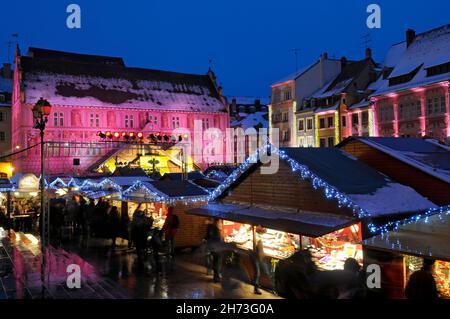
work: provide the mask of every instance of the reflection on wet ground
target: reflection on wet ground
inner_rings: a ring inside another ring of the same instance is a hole
[[[90,262],[102,275],[111,279],[127,290],[133,298],[186,298],[191,299],[214,298],[277,298],[275,295],[266,291],[262,291],[262,295],[255,295],[253,286],[244,282],[245,275],[242,269],[235,267],[223,267],[223,278],[221,283],[214,283],[211,276],[206,276],[206,268],[202,265],[205,257],[201,251],[193,252],[189,251],[177,253],[173,271],[168,270],[159,275],[153,273],[150,264],[147,260],[143,268],[139,266],[136,255],[133,250],[129,250],[125,244],[119,245],[113,252],[109,247],[108,242],[95,240],[95,244],[88,249],[78,249],[72,246],[71,250],[79,252],[81,256]]]
[[[63,248],[56,248],[50,247],[47,251],[47,262],[45,270],[45,291],[42,295],[41,272],[42,258],[39,244],[29,242],[20,233],[17,237],[0,239],[0,299],[31,298],[98,298],[102,299],[123,298],[186,298],[190,299],[213,298],[278,298],[265,290],[261,295],[253,295],[253,286],[244,282],[245,275],[242,270],[236,267],[224,267],[223,272],[223,279],[221,283],[213,283],[212,276],[206,276],[206,268],[202,266],[204,255],[200,252],[181,252],[176,255],[173,270],[167,269],[161,274],[152,273],[151,263],[148,259],[142,267],[137,262],[135,251],[128,249],[125,241],[112,250],[108,241],[97,239],[90,239],[89,248],[82,248],[76,243],[65,244]],[[66,284],[67,276],[67,268],[68,264],[78,264],[81,269],[81,289],[69,289]]]

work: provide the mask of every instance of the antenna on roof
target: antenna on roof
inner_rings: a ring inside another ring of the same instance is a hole
[[[298,69],[298,52],[300,52],[300,49],[296,48],[289,50],[294,53],[295,57],[295,70],[297,73]]]
[[[363,44],[365,49],[368,48],[370,48],[372,45],[372,39],[370,33],[367,33],[361,37],[362,41],[362,45]]]

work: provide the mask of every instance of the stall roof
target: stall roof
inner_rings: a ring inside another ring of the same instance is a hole
[[[149,177],[147,176],[109,176],[108,179],[109,179],[122,187],[130,186],[137,181],[148,182],[152,181],[153,180]]]
[[[186,180],[161,180],[159,181],[154,181],[149,183],[160,192],[170,197],[193,196],[203,196],[208,195],[207,191],[191,182]]]
[[[404,214],[426,210],[437,206],[410,187],[397,183],[344,151],[337,148],[280,148],[278,154],[283,154],[281,160],[289,163],[297,172],[299,179],[303,178],[300,171],[303,169],[307,179],[314,178],[316,185],[327,185],[322,188],[332,187],[341,195],[346,197],[350,203],[360,208],[367,214],[374,217],[398,214]],[[245,162],[219,186],[212,194],[213,198],[221,196],[229,188],[238,183],[238,178],[253,165]],[[277,148],[273,148],[273,152],[277,152]]]
[[[413,223],[400,226],[397,230],[387,232],[381,235],[376,236],[363,241],[363,245],[366,247],[380,250],[412,255],[446,261],[450,261],[450,211],[430,216]]]
[[[0,191],[9,191],[13,189],[14,188],[12,183],[11,183],[9,179],[0,178]]]
[[[371,137],[350,137],[342,142],[340,145],[344,145],[352,140],[357,140],[401,161],[439,179],[450,184],[450,147],[440,144],[435,140],[419,138]]]
[[[188,213],[197,215],[223,219],[247,224],[258,225],[269,228],[292,233],[299,234],[311,237],[319,237],[351,225],[357,221],[353,219],[345,216],[304,211],[297,211],[288,208],[284,209],[268,207],[260,207],[237,204],[211,203],[202,207],[190,210]]]
[[[165,173],[161,178],[161,180],[174,180],[179,181],[183,180],[183,173]],[[207,177],[202,173],[203,172],[198,171],[187,172],[187,179],[190,180],[203,179]]]

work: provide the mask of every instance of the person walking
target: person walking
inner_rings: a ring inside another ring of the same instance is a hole
[[[206,257],[206,262],[209,275],[211,268],[213,271],[213,278],[214,282],[220,282],[221,278],[222,256],[220,246],[222,244],[222,240],[219,227],[219,219],[214,219],[212,223],[207,226],[206,234],[204,240],[206,243],[207,254]]]
[[[108,216],[109,236],[110,237],[112,241],[111,246],[112,250],[116,248],[116,240],[119,235],[120,229],[120,219],[118,210],[116,206],[112,206]]]
[[[269,279],[272,283],[272,275],[267,264],[265,256],[263,242],[260,240],[258,240],[254,251],[252,254],[252,260],[254,268],[255,273],[254,282],[254,293],[258,295],[262,294],[260,290],[260,283],[261,273],[264,273]]]
[[[415,272],[411,275],[407,284],[405,288],[405,295],[407,299],[414,300],[435,300],[439,299],[435,280],[432,273],[433,267],[435,261],[427,258],[423,259],[423,265],[421,269]]]
[[[155,229],[154,228],[150,243],[152,250],[152,271],[156,273],[161,273],[161,266],[160,255],[159,255],[163,247],[162,234],[161,230]]]
[[[164,239],[168,244],[169,248],[169,252],[171,260],[171,264],[172,266],[174,261],[175,243],[175,236],[179,227],[179,218],[173,211],[173,207],[169,207],[163,227],[161,228],[164,238]]]
[[[153,220],[145,215],[142,203],[137,208],[133,215],[132,224],[132,234],[133,242],[135,246],[139,265],[143,264],[144,259],[145,255],[145,251],[147,244],[148,233],[152,226]]]

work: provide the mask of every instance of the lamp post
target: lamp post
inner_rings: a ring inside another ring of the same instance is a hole
[[[41,222],[42,220],[41,231],[41,242],[42,264],[41,270],[42,292],[42,298],[46,297],[45,296],[45,279],[46,257],[46,233],[47,231],[46,226],[45,205],[44,196],[45,186],[44,163],[44,133],[46,125],[48,121],[48,117],[51,111],[51,104],[46,100],[41,97],[32,108],[33,116],[35,123],[32,128],[39,129],[40,133],[40,153],[41,169],[40,190]]]

